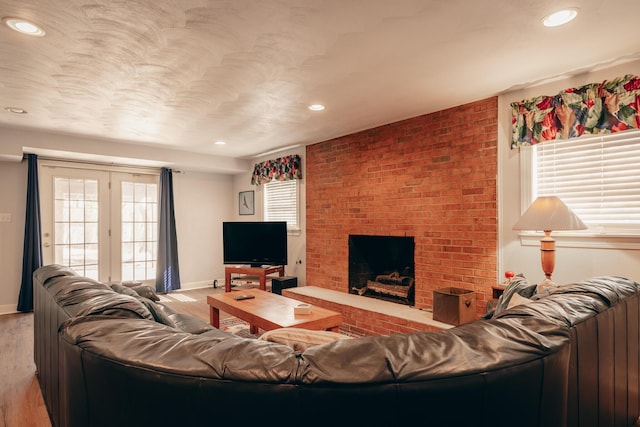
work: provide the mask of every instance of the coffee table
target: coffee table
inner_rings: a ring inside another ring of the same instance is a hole
[[[210,324],[219,329],[221,310],[231,315],[239,318],[249,323],[251,333],[256,334],[259,328],[265,331],[286,327],[293,327],[314,330],[328,330],[337,332],[342,320],[341,313],[333,311],[316,306],[312,306],[310,314],[294,314],[294,307],[302,303],[301,301],[257,289],[227,292],[207,296],[207,302],[210,307]],[[251,295],[255,298],[240,300],[233,299],[238,295]]]

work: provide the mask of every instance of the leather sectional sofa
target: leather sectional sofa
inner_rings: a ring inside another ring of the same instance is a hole
[[[311,425],[400,425],[417,422],[428,426],[525,426],[548,427],[573,426],[631,426],[640,415],[638,370],[639,364],[640,284],[620,277],[595,278],[581,283],[561,286],[548,296],[505,311],[491,319],[479,320],[445,331],[390,335],[340,340],[308,348],[302,353],[282,344],[235,336],[129,291],[81,277],[65,267],[50,264],[34,272],[35,361],[41,387],[54,427],[121,426],[180,426],[280,424]]]

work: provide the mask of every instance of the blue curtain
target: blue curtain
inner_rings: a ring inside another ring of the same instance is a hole
[[[23,253],[22,279],[17,308],[21,312],[28,312],[33,311],[33,272],[42,265],[41,226],[39,198],[38,173],[37,155],[33,154],[27,155],[28,163],[28,175],[26,208],[25,227]]]
[[[156,281],[156,291],[160,293],[166,293],[180,288],[180,284],[177,243],[174,211],[173,194],[172,169],[162,168],[160,178],[160,202],[159,223],[158,246],[157,268]]]

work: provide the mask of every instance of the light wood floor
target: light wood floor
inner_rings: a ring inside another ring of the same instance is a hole
[[[33,352],[33,313],[14,314],[0,315],[0,368],[0,427],[50,427],[51,425],[40,390],[36,375]]]

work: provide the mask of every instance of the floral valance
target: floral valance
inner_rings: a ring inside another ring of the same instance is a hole
[[[255,164],[251,182],[254,185],[261,185],[269,182],[273,180],[282,181],[297,179],[302,179],[301,160],[300,155],[291,155]]]
[[[633,128],[640,128],[640,77],[632,75],[622,77],[600,83],[588,84],[578,88],[569,88],[553,96],[544,96],[512,103],[512,136],[511,149],[524,145],[533,145],[539,142],[576,137],[586,134],[612,133]]]

